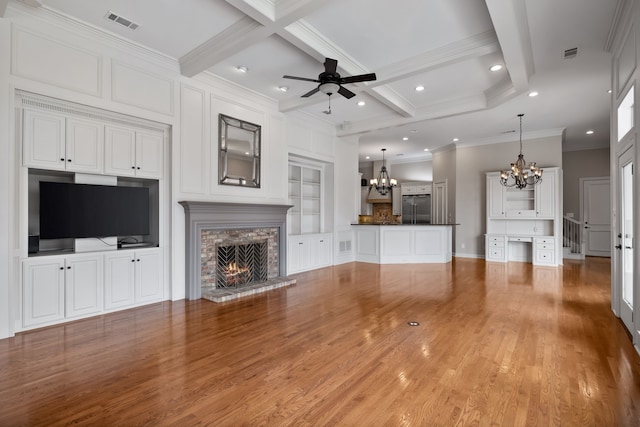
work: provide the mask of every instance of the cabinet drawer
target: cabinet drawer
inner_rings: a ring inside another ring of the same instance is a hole
[[[496,247],[490,247],[489,250],[488,255],[488,259],[497,260],[503,260],[504,258],[504,248]]]
[[[550,238],[536,238],[535,240],[537,244],[552,244],[554,243],[554,239]]]
[[[490,247],[504,247],[504,241],[490,241],[489,244]]]
[[[489,236],[487,238],[489,242],[504,242],[504,237],[500,236]]]
[[[554,263],[554,251],[552,250],[536,250],[536,260],[538,263],[542,263],[549,264]]]
[[[522,242],[532,242],[533,239],[530,237],[509,237],[509,241]]]
[[[507,217],[516,218],[535,218],[536,216],[536,211],[532,210],[508,210],[507,213]]]
[[[545,244],[537,242],[536,247],[539,250],[549,250],[553,251],[554,249],[554,245],[552,244]]]

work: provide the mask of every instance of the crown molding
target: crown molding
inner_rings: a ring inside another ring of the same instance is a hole
[[[74,35],[83,40],[88,39],[93,42],[105,45],[110,48],[132,54],[164,68],[173,73],[179,72],[177,59],[127,39],[89,23],[82,21],[44,5],[37,8],[30,7],[18,2],[9,2],[7,17],[24,18],[51,25]],[[35,28],[40,32],[45,34],[40,27]],[[25,24],[30,27],[34,25]],[[24,23],[19,23],[24,26]]]
[[[633,0],[618,0],[614,14],[610,26],[604,48],[605,51],[611,53],[613,49],[616,39],[625,26],[625,22],[629,20],[632,15],[631,11],[633,4]]]

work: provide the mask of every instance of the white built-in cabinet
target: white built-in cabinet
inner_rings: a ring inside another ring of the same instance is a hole
[[[485,244],[485,258],[489,261],[506,262],[510,260],[527,261],[537,265],[557,265],[562,263],[561,235],[562,231],[561,214],[561,188],[562,170],[556,167],[544,169],[542,182],[536,185],[531,185],[521,189],[505,187],[500,182],[499,172],[486,173],[487,209],[487,230]]]
[[[402,196],[403,194],[401,190],[397,187],[391,189],[392,195],[392,215],[402,215]]]
[[[105,173],[110,175],[127,176],[133,176],[143,178],[158,179],[162,178],[163,152],[163,138],[162,134],[147,132],[119,126],[107,125],[105,131]]]
[[[120,251],[113,253],[105,254],[105,310],[109,310],[131,306],[135,304],[151,302],[161,300],[163,296],[163,283],[161,271],[162,264],[160,249],[143,249],[135,251]]]
[[[332,264],[332,237],[331,233],[316,233],[312,234],[298,235],[289,236],[288,241],[288,262],[287,269],[290,274],[319,268],[328,266]]]
[[[44,169],[103,174],[104,166],[103,156],[104,152],[104,125],[98,122],[77,118],[66,118],[65,116],[47,112],[25,110],[23,132],[23,164],[28,167]]]
[[[164,300],[164,274],[162,248],[158,247],[113,250],[104,252],[75,253],[65,240],[61,242],[62,247],[28,256],[22,260],[21,325],[18,329],[26,330],[111,311]],[[72,181],[74,173],[105,175],[122,180],[127,185],[142,185],[156,189],[153,194],[162,194],[165,144],[164,130],[142,125],[135,120],[122,119],[114,120],[92,111],[86,114],[68,111],[66,107],[49,109],[25,107],[22,111],[22,165],[29,170],[27,186],[31,186],[32,170],[36,186],[24,191],[37,193],[37,182],[48,179]],[[150,241],[159,245],[158,229],[151,228]],[[29,205],[24,217],[38,216],[37,208]],[[158,222],[160,212],[152,212],[151,222]]]
[[[288,274],[300,272],[332,265],[332,233],[323,233],[324,191],[324,168],[320,165],[290,162],[288,168],[288,189],[289,203],[293,206],[288,210],[287,219],[288,236],[287,243],[287,270]]]
[[[97,313],[102,310],[103,260],[101,255],[90,254],[82,255],[40,257],[23,262],[23,327],[27,328],[46,324],[75,317]]]

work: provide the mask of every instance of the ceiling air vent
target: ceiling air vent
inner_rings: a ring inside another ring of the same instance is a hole
[[[576,57],[578,53],[578,48],[576,47],[568,49],[567,49],[563,51],[563,59],[571,59]]]
[[[105,18],[109,20],[131,29],[134,30],[138,29],[140,26],[140,24],[136,23],[129,19],[115,13],[111,11],[109,11],[105,16]]]

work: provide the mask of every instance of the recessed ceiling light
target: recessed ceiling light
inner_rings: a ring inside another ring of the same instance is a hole
[[[609,94],[613,93],[612,92],[612,90],[610,89],[606,92]]]
[[[459,140],[459,138],[453,138],[452,141],[454,142],[458,142]]]
[[[237,65],[236,70],[241,73],[246,73],[248,72],[248,68],[245,66],[238,66]]]
[[[422,91],[426,88],[423,87],[425,86],[420,85],[416,86],[415,90],[418,91]]]
[[[490,69],[492,71],[498,71],[502,69],[502,65],[498,64],[491,66]]]
[[[406,141],[410,138],[406,137],[403,137],[402,140],[404,141]]]
[[[426,151],[425,152],[430,150],[427,148],[426,148],[422,151]]]
[[[536,91],[533,91],[529,93],[528,96],[531,97],[535,97],[539,95],[540,94]]]
[[[365,101],[360,101],[356,104],[359,106],[363,106],[366,105]]]
[[[249,152],[245,152],[245,155],[250,155],[250,153]]]
[[[367,156],[364,158],[369,159],[370,159],[370,156]]]
[[[587,130],[586,133],[587,135],[591,135],[595,133],[594,132],[593,130]]]
[[[280,86],[278,89],[282,92],[287,92],[288,90],[288,86]]]

